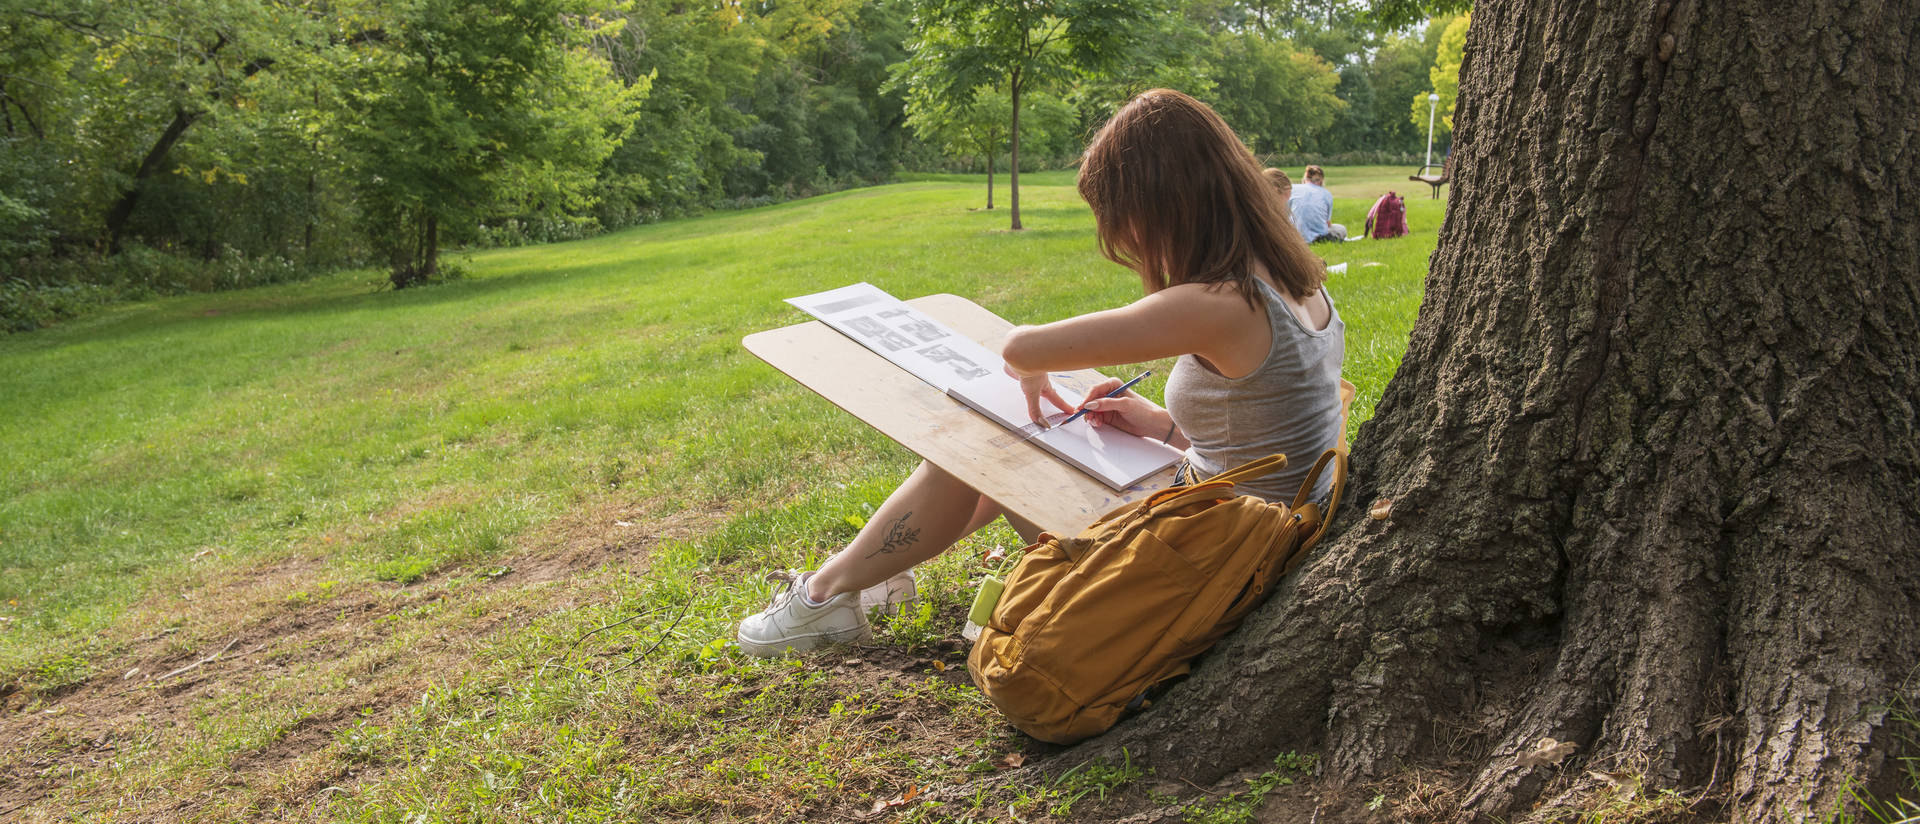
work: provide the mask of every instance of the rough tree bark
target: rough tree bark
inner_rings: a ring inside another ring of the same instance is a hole
[[[1540,817],[1600,789],[1587,770],[1623,771],[1698,800],[1694,812],[1750,821],[1798,820],[1833,809],[1850,782],[1884,793],[1897,777],[1901,729],[1886,706],[1920,696],[1920,183],[1920,1],[1761,3],[1478,0],[1462,71],[1450,203],[1407,355],[1355,445],[1353,490],[1335,534],[1260,613],[1151,710],[1074,755],[1126,749],[1164,774],[1204,783],[1286,749],[1319,750],[1330,775],[1346,781],[1388,776],[1405,765],[1440,764],[1460,777],[1457,820]],[[1544,736],[1578,745],[1558,766],[1523,766],[1518,758]],[[1385,521],[1361,515],[1377,497],[1394,501]]]

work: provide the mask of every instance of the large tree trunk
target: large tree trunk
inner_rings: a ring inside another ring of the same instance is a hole
[[[1727,4],[1479,0],[1462,69],[1451,201],[1407,355],[1355,446],[1353,490],[1335,534],[1279,595],[1149,712],[1091,746],[1147,756],[1159,773],[1205,783],[1284,749],[1316,749],[1339,780],[1388,776],[1404,765],[1450,762],[1461,784],[1454,820],[1545,818],[1553,807],[1590,803],[1602,787],[1589,771],[1623,772],[1697,801],[1694,812],[1756,821],[1799,820],[1842,804],[1848,782],[1884,792],[1898,776],[1902,729],[1887,705],[1920,699],[1920,218],[1920,50],[1920,2]],[[1520,759],[1544,736],[1578,745],[1560,764]],[[1385,521],[1359,515],[1378,497],[1394,502]]]

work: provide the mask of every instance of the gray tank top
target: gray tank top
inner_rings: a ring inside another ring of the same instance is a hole
[[[1289,458],[1286,469],[1237,489],[1270,501],[1290,501],[1321,452],[1336,446],[1341,435],[1339,383],[1344,351],[1344,324],[1328,294],[1330,317],[1325,328],[1315,332],[1302,325],[1276,290],[1259,277],[1255,279],[1269,319],[1272,340],[1266,360],[1253,372],[1236,380],[1220,376],[1192,354],[1179,356],[1164,387],[1168,410],[1181,431],[1192,443],[1185,458],[1203,479],[1277,452]],[[1312,498],[1323,498],[1330,486],[1330,477],[1323,472]]]

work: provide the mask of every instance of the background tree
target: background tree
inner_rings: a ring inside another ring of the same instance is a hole
[[[1330,776],[1350,780],[1387,776],[1409,764],[1448,764],[1461,790],[1449,820],[1539,820],[1606,797],[1604,772],[1625,773],[1646,798],[1674,789],[1702,816],[1778,822],[1820,817],[1859,791],[1888,793],[1913,751],[1889,708],[1920,700],[1920,273],[1920,224],[1908,218],[1920,195],[1913,112],[1920,109],[1920,6],[1909,0],[1869,8],[1812,0],[1749,7],[1481,0],[1465,45],[1451,200],[1408,353],[1354,447],[1354,486],[1332,537],[1257,616],[1144,715],[1093,745],[1202,784],[1283,749],[1319,749]],[[1392,507],[1382,521],[1362,515],[1375,500]]]
[[[1362,0],[1243,0],[1232,5],[1244,10],[1248,27],[1272,37],[1284,38],[1306,50],[1319,55],[1328,65],[1344,66],[1376,45],[1381,31],[1369,14],[1368,4]]]
[[[605,28],[619,25],[599,18],[591,0],[510,0],[481,7],[454,0],[414,0],[399,5],[385,27],[388,42],[371,50],[356,82],[346,84],[361,115],[349,136],[360,157],[362,199],[376,245],[387,255],[397,289],[435,276],[443,230],[466,230],[489,216],[534,213],[561,215],[587,204],[599,166],[616,144],[647,84],[622,87],[609,76],[605,63],[582,47]]]
[[[47,201],[17,200],[25,208],[54,218],[41,234],[60,234],[67,243],[91,242],[117,249],[146,190],[175,169],[170,158],[196,124],[219,117],[243,97],[242,87],[313,27],[292,9],[259,2],[200,0],[178,2],[78,0],[54,4],[20,0],[4,0],[0,13],[8,47],[0,75],[0,116],[11,139],[7,154],[53,163],[66,174],[44,169],[25,178],[49,182],[51,186],[23,185],[22,194],[37,193]]]
[[[698,9],[667,0],[642,0],[625,10],[619,30],[601,35],[595,47],[608,58],[617,77],[629,84],[648,82],[651,88],[628,135],[606,162],[601,177],[601,202],[596,210],[606,225],[617,226],[682,214],[725,198],[727,173],[738,166],[760,164],[762,155],[739,145],[734,138],[756,120],[729,102],[735,90],[753,87],[759,49],[732,10]]]
[[[909,123],[921,140],[936,144],[949,156],[979,159],[987,174],[985,209],[993,209],[995,159],[1005,145],[1011,100],[1002,92],[983,92],[958,108],[925,95],[916,95],[908,99]]]
[[[1437,44],[1437,33],[1430,45],[1424,38],[1392,34],[1384,36],[1377,48],[1340,69],[1336,96],[1347,105],[1317,143],[1322,150],[1335,152],[1354,151],[1383,151],[1410,153],[1419,151],[1425,137],[1424,124],[1418,130],[1405,117],[1404,101],[1425,93],[1430,88],[1429,73]]]
[[[1212,92],[1215,86],[1212,76],[1216,66],[1214,37],[1227,27],[1220,21],[1223,16],[1244,22],[1244,18],[1230,13],[1238,4],[1222,4],[1224,0],[1207,0],[1180,4],[1177,13],[1155,14],[1135,28],[1136,42],[1102,72],[1078,74],[1065,96],[1080,112],[1078,131],[1082,145],[1119,107],[1143,91],[1156,88],[1174,88],[1202,97]]]
[[[961,108],[952,108],[949,103],[921,92],[910,97],[907,103],[908,122],[920,139],[937,146],[949,157],[979,161],[987,173],[985,209],[994,209],[993,192],[997,158],[1006,148],[1011,105],[1010,97],[1001,89],[979,92]],[[1055,152],[1077,148],[1078,112],[1072,105],[1053,95],[1037,94],[1028,96],[1027,138],[1030,146],[1037,145]]]
[[[1417,92],[1412,98],[1409,121],[1424,132],[1431,118],[1433,138],[1437,143],[1450,140],[1454,124],[1454,112],[1459,92],[1459,84],[1464,45],[1471,19],[1471,14],[1463,14],[1456,17],[1437,18],[1430,26],[1440,31],[1433,65],[1429,73],[1429,89]],[[1428,93],[1438,94],[1438,103],[1430,103]]]
[[[1021,230],[1018,183],[1022,93],[1066,81],[1077,72],[1096,72],[1115,63],[1134,45],[1145,22],[1157,11],[1154,3],[1117,0],[1034,0],[1010,4],[995,0],[920,0],[916,7],[917,30],[909,47],[912,57],[899,67],[905,84],[960,110],[982,89],[1005,88],[1009,96],[1010,228]]]
[[[1341,80],[1328,63],[1316,54],[1295,49],[1289,42],[1245,32],[1221,32],[1215,37],[1212,76],[1216,90],[1204,97],[1257,153],[1292,152],[1307,146],[1330,127],[1349,106],[1334,93]]]

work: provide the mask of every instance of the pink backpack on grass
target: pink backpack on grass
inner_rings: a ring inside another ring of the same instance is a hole
[[[1390,191],[1374,203],[1367,216],[1365,236],[1379,239],[1396,238],[1410,233],[1406,224],[1404,199]]]

